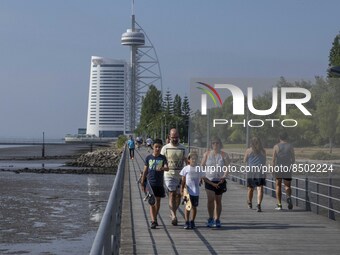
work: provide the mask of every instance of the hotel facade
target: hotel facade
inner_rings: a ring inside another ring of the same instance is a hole
[[[102,57],[92,56],[91,61],[90,83],[89,92],[87,122],[87,129],[86,133],[89,135],[94,135],[98,137],[118,137],[119,135],[126,134],[126,130],[131,129],[128,125],[128,102],[127,98],[129,94],[128,85],[128,78],[129,67],[126,61],[122,60],[116,60]]]

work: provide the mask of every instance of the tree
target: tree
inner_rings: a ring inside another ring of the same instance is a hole
[[[160,91],[153,85],[151,85],[144,98],[142,103],[141,114],[140,123],[137,129],[137,132],[141,134],[150,130],[150,126],[155,119],[155,116],[157,116],[161,113],[162,105],[162,96],[161,91]]]
[[[182,100],[181,98],[177,93],[174,98],[173,105],[173,114],[176,116],[181,117],[182,115]]]
[[[173,101],[171,93],[169,89],[170,88],[168,88],[165,94],[164,99],[164,111],[167,117],[168,116],[170,115],[173,114]]]
[[[338,121],[338,107],[333,94],[329,92],[325,92],[322,96],[320,100],[317,104],[317,113],[319,128],[320,135],[324,138],[329,138],[330,153],[332,153],[333,141],[334,138],[336,133]]]
[[[339,34],[337,35],[336,35],[332,44],[332,47],[329,54],[329,68],[335,66],[340,66],[340,34]],[[328,77],[330,78],[335,77],[329,71],[328,73]]]
[[[191,109],[190,110],[189,100],[187,96],[185,95],[183,100],[182,107],[182,113],[183,127],[184,125],[183,132],[183,137],[184,142],[188,142],[189,137],[188,136],[189,127],[190,123],[189,124],[190,119]]]

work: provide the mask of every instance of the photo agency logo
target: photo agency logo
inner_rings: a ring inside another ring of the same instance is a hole
[[[195,87],[205,93],[201,94],[201,115],[207,115],[208,103],[208,95],[216,107],[222,107],[223,103],[220,95],[225,92],[231,93],[232,99],[232,116],[245,116],[244,120],[223,119],[212,119],[214,128],[219,125],[229,125],[232,127],[238,125],[253,127],[261,127],[268,123],[271,127],[275,127],[275,125],[280,125],[283,127],[296,127],[298,123],[297,119],[284,118],[287,114],[287,106],[291,105],[300,110],[300,112],[306,116],[310,116],[312,115],[304,105],[311,99],[311,95],[310,91],[304,88],[296,87],[272,87],[272,103],[270,109],[256,109],[254,105],[254,95],[252,87],[248,87],[246,98],[243,92],[238,86],[231,84],[217,84],[211,85],[205,82],[195,82],[200,85]],[[280,113],[281,119],[267,118],[265,117],[273,114],[277,109],[280,102]],[[247,111],[258,117],[259,118],[249,119],[244,115],[247,115]],[[220,93],[215,90],[220,89]],[[230,112],[226,114],[230,117]],[[247,100],[247,104],[245,104],[245,100]],[[279,94],[279,89],[280,91],[280,97]]]

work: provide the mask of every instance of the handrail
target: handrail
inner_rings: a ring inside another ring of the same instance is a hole
[[[319,208],[327,209],[328,213],[328,218],[335,220],[335,216],[334,213],[339,213],[340,204],[334,208],[333,202],[340,202],[339,198],[333,195],[333,190],[339,192],[340,187],[338,186],[332,185],[332,178],[328,175],[328,183],[324,183],[311,180],[306,176],[305,178],[297,177],[293,177],[293,180],[296,185],[291,185],[292,190],[295,195],[292,194],[292,197],[296,199],[296,205],[298,205],[298,201],[304,202],[306,210],[312,211],[311,206],[313,204],[316,208],[316,213],[319,214]],[[246,185],[246,172],[238,172],[239,176],[229,172],[228,176],[234,181],[237,182],[241,185]],[[232,159],[243,159],[243,154],[239,153],[228,152]],[[201,157],[206,150],[207,149],[193,146],[189,149],[196,150]],[[270,191],[272,196],[275,197],[275,190],[274,186],[270,187],[268,186],[264,186],[265,192]],[[275,180],[272,176],[272,178],[266,178],[266,181],[273,185],[275,184]],[[328,206],[324,205],[320,203],[320,197],[326,199]],[[327,194],[320,193],[320,187],[327,188]],[[316,195],[316,202],[311,201],[310,195]],[[315,162],[307,161],[295,160],[298,162],[302,162],[308,164]],[[238,167],[243,166],[243,164],[234,163],[230,164]],[[340,165],[336,164],[331,164],[335,167],[340,169]],[[312,186],[316,186],[316,191]],[[303,185],[300,185],[302,181]],[[285,192],[282,193],[285,195]]]
[[[119,254],[120,238],[120,229],[122,208],[124,176],[125,170],[126,148],[124,148],[119,164],[115,179],[110,194],[107,205],[106,207],[101,221],[95,238],[89,255],[96,255]]]
[[[306,210],[311,211],[311,205],[316,206],[316,213],[319,214],[319,208],[327,209],[328,213],[327,214],[329,219],[335,220],[335,216],[334,213],[340,214],[338,207],[334,208],[333,202],[340,202],[340,200],[331,193],[333,193],[332,189],[339,189],[340,187],[332,185],[332,180],[333,179],[329,178],[329,183],[323,183],[309,180],[308,178],[297,178],[293,177],[293,179],[296,183],[296,186],[291,184],[292,191],[295,191],[295,197],[293,194],[292,197],[301,202],[305,203]],[[228,175],[231,177],[238,180],[241,185],[246,185],[246,173],[239,173],[244,176],[238,176],[234,174]],[[320,204],[320,196],[328,200],[328,206]],[[319,192],[319,188],[322,186],[328,189],[328,195]],[[272,196],[275,196],[275,188],[264,186],[265,191],[268,190],[272,192]],[[316,202],[311,201],[309,194],[312,194],[316,196]],[[266,178],[266,181],[270,183],[275,183],[274,178]],[[297,183],[300,181],[304,182],[304,188],[299,187]],[[316,184],[316,191],[311,188],[309,184]],[[299,190],[301,193],[304,197],[299,196]],[[240,164],[235,164],[236,166],[240,166]]]

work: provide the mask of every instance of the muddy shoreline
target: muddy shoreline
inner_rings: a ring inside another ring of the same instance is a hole
[[[31,146],[7,148],[0,148],[0,230],[1,234],[0,243],[0,254],[55,254],[59,255],[74,254],[88,254],[90,250],[110,193],[114,179],[114,175],[104,175],[93,172],[89,174],[84,167],[64,167],[65,163],[76,158],[81,154],[91,150],[88,145],[61,144],[63,145],[49,145],[45,147],[46,158],[41,158],[41,146]],[[69,174],[74,172],[78,174]]]

